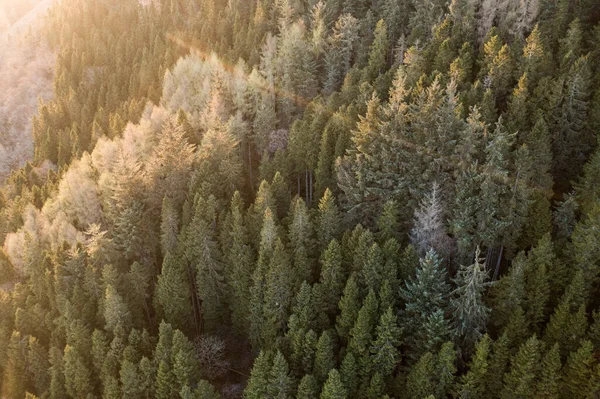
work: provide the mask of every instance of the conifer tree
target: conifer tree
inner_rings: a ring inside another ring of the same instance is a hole
[[[345,388],[341,380],[339,372],[335,369],[332,369],[329,373],[327,380],[325,383],[321,392],[320,399],[344,399],[348,398],[347,390]]]
[[[516,354],[511,360],[510,371],[504,377],[504,387],[500,395],[501,398],[533,398],[535,393],[534,384],[538,377],[541,358],[540,351],[541,342],[534,335],[521,346]]]
[[[299,382],[296,397],[298,399],[310,399],[318,397],[319,391],[319,386],[317,380],[310,374],[305,374]]]
[[[434,183],[430,193],[424,197],[419,207],[415,212],[415,220],[413,229],[411,231],[411,243],[417,250],[420,256],[423,256],[431,249],[435,250],[441,256],[449,256],[451,249],[450,239],[447,234],[444,222],[444,214],[441,202],[441,198],[440,187],[438,183]]]
[[[329,189],[326,189],[323,196],[319,202],[318,213],[316,224],[317,236],[319,244],[322,250],[325,249],[332,239],[339,239],[339,237],[341,226],[341,216],[332,193]]]
[[[279,398],[285,399],[286,398],[291,398],[295,388],[291,376],[290,376],[287,362],[281,352],[277,351],[273,361],[273,365],[269,374],[268,381],[268,397]]]
[[[186,265],[178,254],[167,253],[163,261],[162,272],[158,277],[156,292],[156,299],[162,308],[164,313],[165,320],[177,327],[184,330],[188,328],[190,320],[193,320],[193,310],[191,302],[191,295]]]
[[[429,352],[428,352],[421,356],[417,363],[412,367],[408,375],[405,387],[405,390],[407,397],[421,398],[425,398],[435,393],[435,383],[434,379],[435,367],[435,360],[433,355]]]
[[[592,373],[593,353],[592,355],[593,347],[590,341],[582,341],[580,347],[576,350],[570,353],[562,372],[563,376],[559,388],[561,397],[585,397],[592,394],[593,387],[590,386]]]
[[[456,335],[461,338],[466,350],[469,351],[485,330],[490,310],[483,301],[487,284],[488,274],[484,267],[485,262],[480,257],[480,251],[477,247],[474,263],[469,267],[461,266],[455,279],[457,287],[453,292],[454,297],[452,303]]]
[[[342,258],[341,247],[337,240],[332,239],[327,248],[321,257],[321,270],[320,283],[323,288],[323,311],[332,317],[335,313],[344,288],[344,282],[345,274],[342,265]]]
[[[173,201],[167,196],[165,196],[162,203],[161,218],[161,247],[162,253],[166,255],[169,252],[173,252],[177,246],[178,241],[177,237],[179,232],[179,216],[176,209],[174,207]]]
[[[244,391],[244,397],[250,399],[258,399],[268,397],[270,388],[270,376],[272,353],[261,351],[256,359],[255,359],[247,385]]]
[[[335,353],[335,348],[333,339],[330,331],[324,331],[319,338],[316,348],[315,358],[314,373],[316,380],[323,384],[326,380],[330,370],[336,368]]]
[[[345,356],[341,364],[340,369],[340,378],[350,397],[355,394],[358,388],[359,376],[358,378],[359,370],[359,366],[355,357],[351,351],[348,351]]]
[[[390,376],[401,359],[399,348],[401,341],[402,330],[397,323],[397,318],[391,307],[383,312],[377,326],[375,339],[371,345],[370,349],[374,370],[377,370],[384,377]]]
[[[346,341],[350,338],[350,330],[352,329],[357,318],[360,307],[360,295],[355,275],[353,273],[348,279],[339,303],[339,308],[340,312],[336,321],[336,329],[340,338]]]
[[[510,353],[510,342],[507,333],[503,333],[492,345],[492,353],[489,360],[488,372],[485,377],[486,392],[491,395],[497,398],[503,387],[502,381],[498,376],[505,374],[508,366]]]
[[[313,235],[313,229],[312,222],[309,217],[308,210],[305,203],[302,199],[298,198],[293,205],[293,211],[289,234],[293,258],[293,266],[295,280],[294,284],[297,288],[304,281],[313,282],[313,264],[312,253],[314,252]]]
[[[405,282],[405,287],[400,291],[406,307],[401,315],[406,324],[407,336],[412,337],[407,343],[416,354],[422,354],[424,349],[419,344],[415,335],[421,333],[419,341],[423,339],[435,338],[428,335],[434,330],[426,331],[427,324],[431,322],[430,327],[439,326],[444,320],[444,315],[448,306],[448,297],[450,293],[450,287],[446,281],[446,272],[439,257],[433,250],[429,250],[424,259],[420,259],[420,266],[417,270],[416,276],[411,278]],[[440,315],[443,320],[438,320]]]
[[[586,117],[589,107],[591,74],[588,57],[580,57],[569,67],[564,86],[564,97],[556,116],[556,126],[553,139],[553,153],[554,157],[553,172],[556,182],[562,184],[575,179],[579,174],[586,158],[593,139],[586,125]]]
[[[376,327],[378,316],[378,303],[376,295],[374,291],[370,290],[363,302],[362,306],[358,312],[354,325],[350,331],[350,338],[348,346],[353,352],[361,365],[361,372],[369,372],[371,365],[370,366],[369,351],[371,342],[373,339],[373,334]]]
[[[481,337],[475,346],[474,355],[469,364],[469,367],[467,372],[461,376],[458,382],[454,396],[458,398],[478,398],[483,397],[486,391],[485,383],[489,365],[489,360],[492,342],[489,336],[486,334]]]
[[[536,384],[535,394],[535,398],[559,398],[559,388],[561,365],[560,353],[558,344],[555,344],[547,351],[542,360],[539,380]]]

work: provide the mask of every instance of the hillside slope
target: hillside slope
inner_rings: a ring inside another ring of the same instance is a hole
[[[33,157],[33,145],[31,133],[31,124],[32,118],[36,111],[39,97],[46,100],[52,97],[52,86],[55,57],[44,42],[38,38],[25,36],[29,31],[38,29],[38,22],[52,4],[52,0],[46,0],[39,3],[12,25],[8,31],[0,35],[0,42],[3,43],[0,53],[0,182],[4,180],[10,171],[21,166]]]

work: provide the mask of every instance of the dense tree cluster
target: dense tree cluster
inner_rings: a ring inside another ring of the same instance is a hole
[[[3,398],[369,398],[592,398],[600,395],[600,152],[595,148],[600,124],[600,6],[587,0],[507,1],[497,7],[465,0],[443,1],[262,1],[164,0],[158,1],[76,0],[53,6],[46,29],[58,54],[53,99],[42,103],[33,122],[35,160],[11,174],[0,190],[0,280],[0,369]]]

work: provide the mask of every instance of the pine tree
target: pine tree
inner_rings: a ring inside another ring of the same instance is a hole
[[[552,345],[557,342],[559,343],[562,356],[566,357],[568,353],[575,351],[580,344],[580,340],[585,337],[588,326],[585,299],[586,301],[584,276],[579,271],[575,276],[565,292],[546,326],[544,334],[544,340],[548,345]]]
[[[322,250],[326,248],[332,239],[339,239],[339,237],[341,226],[341,217],[340,212],[336,204],[331,190],[327,189],[319,202],[318,213],[316,224],[317,236],[319,244]]]
[[[401,291],[401,296],[405,303],[405,308],[402,314],[402,318],[405,322],[408,337],[412,337],[408,343],[417,358],[427,350],[420,345],[425,345],[427,340],[434,337],[428,336],[433,330],[427,331],[427,325],[432,328],[444,322],[444,315],[448,306],[448,297],[450,293],[450,287],[446,281],[446,271],[437,255],[433,250],[429,250],[424,259],[420,259],[420,266],[417,270],[416,276],[406,281],[405,286]],[[417,331],[421,337],[416,338]],[[440,315],[443,320],[438,320]]]
[[[375,339],[372,343],[370,349],[373,366],[382,376],[386,377],[391,375],[401,358],[399,348],[401,341],[402,330],[398,325],[397,318],[390,306],[381,316],[377,326]]]
[[[35,391],[40,395],[46,392],[50,386],[50,376],[49,372],[50,364],[48,360],[48,351],[40,344],[39,340],[34,337],[29,337],[27,359],[27,368],[31,374]]]
[[[421,357],[415,365],[411,368],[406,381],[405,390],[407,397],[416,398],[425,398],[435,393],[435,383],[434,379],[435,367],[435,360],[433,355],[429,351],[423,355]]]
[[[373,82],[381,75],[385,72],[387,65],[388,38],[387,25],[383,19],[378,21],[375,29],[373,42],[370,47],[368,65],[364,72],[364,80],[366,81]]]
[[[313,263],[312,254],[314,253],[313,234],[313,229],[312,222],[309,217],[308,210],[305,203],[302,199],[298,198],[294,204],[293,208],[292,219],[289,229],[289,239],[291,244],[291,248],[293,256],[293,267],[295,278],[294,284],[297,288],[304,281],[313,282]]]
[[[552,256],[552,252],[546,252],[544,247],[550,243],[550,237],[547,235],[540,241],[539,246],[533,249],[528,255],[525,273],[526,283],[526,287],[524,303],[525,315],[531,326],[538,334],[541,330],[540,325],[545,321],[548,313],[547,308],[550,297],[550,279],[551,275],[548,272],[547,267],[557,267],[551,263]]]
[[[297,399],[312,399],[317,397],[319,393],[319,386],[317,380],[311,374],[307,374],[302,377],[299,383],[296,396]]]
[[[373,338],[374,330],[376,326],[378,313],[378,303],[376,295],[374,291],[370,289],[369,293],[364,300],[362,306],[358,312],[354,325],[350,331],[350,338],[348,346],[353,352],[361,364],[363,372],[364,370],[364,366],[369,366],[368,364],[364,364],[363,361],[367,359],[370,344]]]
[[[600,251],[597,246],[593,245],[600,235],[598,228],[600,224],[600,204],[596,203],[592,208],[589,213],[582,218],[576,225],[571,237],[574,253],[575,262],[578,270],[581,270],[584,275],[587,289],[597,281],[600,274],[600,268],[597,266],[600,259]]]
[[[224,308],[225,287],[222,258],[222,254],[218,246],[214,227],[216,216],[216,200],[212,195],[206,201],[201,198],[196,199],[195,212],[191,222],[187,229],[186,236],[187,240],[186,249],[186,259],[195,269],[195,278],[190,275],[190,281],[195,282],[197,294],[199,300],[203,326],[208,330],[215,329],[223,318]]]
[[[500,398],[533,398],[535,393],[534,384],[538,377],[541,358],[540,351],[541,342],[534,335],[522,345],[516,355],[512,358],[511,362],[510,371],[504,377],[504,388],[500,394]]]
[[[3,374],[4,382],[2,388],[3,395],[7,395],[9,397],[24,397],[27,387],[26,360],[23,354],[26,353],[26,348],[27,342],[19,331],[13,331],[8,346],[6,353],[7,359],[4,367]]]
[[[172,200],[167,196],[165,196],[162,203],[161,220],[161,249],[163,254],[167,254],[169,252],[174,252],[178,242],[177,236],[179,232],[179,216],[175,208]]]
[[[592,394],[592,388],[590,384],[592,374],[593,354],[593,346],[590,341],[582,341],[579,349],[571,352],[565,365],[562,372],[563,376],[560,385],[560,397],[587,397]]]
[[[487,284],[488,274],[484,266],[485,262],[480,257],[480,251],[478,247],[475,254],[475,261],[473,265],[467,267],[461,266],[455,279],[457,287],[453,292],[454,297],[452,303],[454,318],[454,323],[457,336],[461,337],[465,349],[469,351],[485,330],[490,310],[483,301]]]
[[[340,312],[336,321],[336,329],[340,338],[346,341],[350,338],[350,332],[357,318],[360,307],[360,294],[354,273],[348,279],[339,303],[339,308]]]
[[[540,376],[536,386],[534,398],[545,398],[549,399],[554,398],[559,398],[559,388],[561,365],[560,353],[558,344],[555,344],[547,351],[542,360]]]
[[[294,387],[292,379],[289,373],[289,370],[287,362],[281,352],[277,351],[273,361],[273,365],[268,378],[268,397],[284,399],[287,398],[292,398],[292,393],[295,387]]]
[[[123,329],[126,331],[131,327],[132,317],[127,305],[122,297],[110,283],[106,288],[104,302],[104,316],[106,323],[106,328],[109,330],[114,332],[118,328]]]
[[[317,343],[316,349],[314,371],[315,378],[320,383],[324,383],[326,380],[330,370],[336,368],[335,353],[335,347],[333,339],[330,331],[324,331],[321,335]]]
[[[270,388],[270,375],[272,356],[271,352],[265,352],[261,351],[256,359],[255,359],[247,385],[244,391],[244,397],[248,399],[262,399],[260,398],[268,397]]]
[[[347,391],[344,386],[340,378],[340,374],[336,369],[332,369],[329,373],[327,380],[324,385],[319,399],[346,399],[348,396]]]
[[[492,344],[492,354],[490,357],[488,371],[485,377],[486,394],[498,397],[503,387],[502,381],[499,376],[504,375],[508,367],[510,352],[508,333],[504,333]]]
[[[344,289],[344,282],[345,274],[342,265],[342,258],[341,247],[337,240],[332,239],[327,248],[321,257],[321,268],[320,283],[323,288],[323,311],[332,318],[336,312],[338,304]]]
[[[348,351],[345,356],[341,364],[340,369],[340,377],[343,384],[347,391],[348,396],[352,397],[356,392],[358,388],[359,376],[359,366],[355,357],[351,351]]]
[[[575,185],[578,202],[581,204],[581,209],[583,214],[589,213],[600,196],[600,151],[597,150],[590,158],[583,168],[583,175]]]
[[[184,330],[188,328],[190,320],[193,320],[193,310],[190,298],[191,294],[188,278],[187,267],[179,255],[175,254],[167,253],[163,261],[162,272],[158,277],[156,292],[156,299],[162,308],[165,320],[177,327]]]
[[[62,355],[61,350],[53,346],[50,348],[49,353],[50,369],[49,367],[50,381],[49,394],[51,399],[56,399],[60,398],[65,397],[66,393],[65,389],[63,356]]]
[[[161,360],[158,367],[156,379],[156,398],[163,399],[169,399],[173,397],[176,391],[174,391],[176,384],[175,377],[171,369],[168,364],[165,360]]]
[[[411,243],[417,250],[420,256],[424,256],[431,248],[443,257],[450,255],[451,247],[450,239],[447,234],[444,222],[444,213],[441,202],[440,186],[436,183],[434,183],[430,193],[424,197],[419,207],[415,212],[415,220],[413,229],[411,231]]]
[[[366,283],[367,289],[378,292],[384,277],[384,270],[385,264],[383,251],[377,243],[373,243],[373,245],[369,248],[364,265],[361,270],[361,279]]]
[[[68,345],[64,349],[64,364],[65,386],[67,394],[73,397],[85,397],[93,391],[92,378],[91,372],[85,363],[83,356],[74,348]]]
[[[591,76],[590,66],[587,57],[581,57],[575,61],[568,71],[563,90],[563,100],[556,115],[556,126],[553,139],[553,153],[554,157],[553,172],[557,184],[567,185],[569,181],[574,180],[579,174],[594,140],[586,124],[586,117],[589,107]]]
[[[490,354],[492,342],[489,336],[486,334],[480,338],[475,347],[474,355],[469,365],[468,371],[466,374],[462,375],[457,385],[454,397],[468,399],[472,399],[484,397],[486,390],[485,382],[488,371]]]
[[[197,359],[194,346],[181,331],[175,330],[173,334],[173,345],[171,350],[172,366],[172,371],[176,381],[175,392],[179,392],[184,386],[190,386],[196,382],[199,378],[198,372],[201,367]]]
[[[262,327],[262,336],[263,342],[267,343],[274,342],[275,338],[281,334],[284,329],[291,310],[293,287],[294,282],[290,263],[288,255],[282,242],[279,239],[276,244],[266,277],[265,284],[263,313],[265,318],[265,323]]]

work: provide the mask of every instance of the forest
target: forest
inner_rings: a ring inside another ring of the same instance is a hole
[[[177,399],[533,399],[600,398],[600,2],[589,0],[75,0],[0,2],[0,397],[14,399]]]

